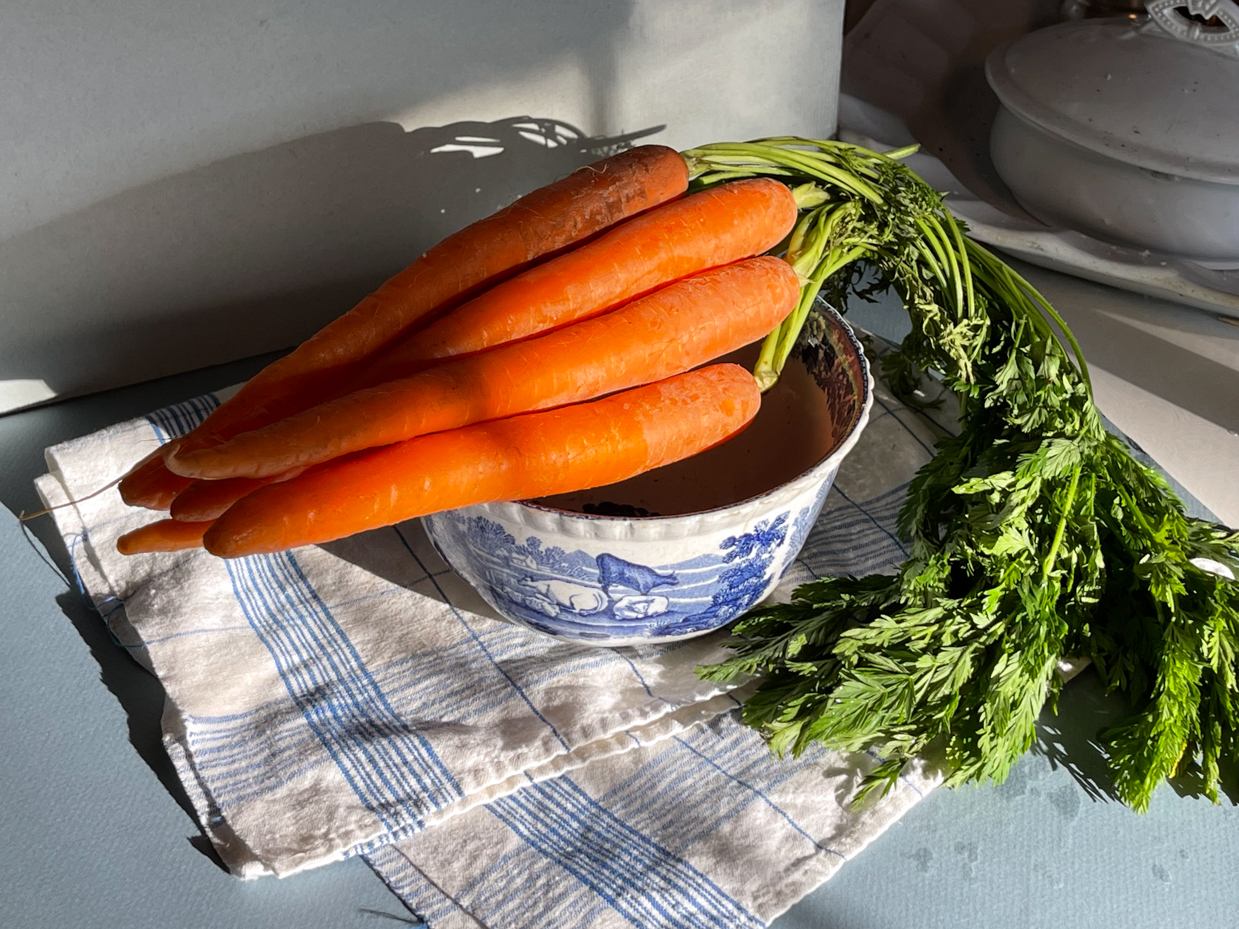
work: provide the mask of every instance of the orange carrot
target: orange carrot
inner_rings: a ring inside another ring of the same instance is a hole
[[[597,239],[500,284],[400,342],[374,361],[385,368],[408,368],[420,362],[476,352],[597,315],[679,278],[765,252],[775,246],[792,230],[798,213],[794,197],[785,185],[763,178],[731,182],[665,205],[614,228]]]
[[[165,519],[141,527],[123,535],[117,541],[117,550],[122,554],[128,555],[149,552],[166,552],[193,549],[202,547],[203,535],[212,524],[212,521],[188,522]]]
[[[436,245],[343,316],[335,320],[288,355],[265,367],[186,438],[187,447],[202,447],[244,431],[269,424],[339,393],[330,381],[350,374],[364,359],[408,332],[489,286],[589,238],[623,220],[682,195],[688,186],[687,166],[680,154],[669,148],[653,145],[629,150],[585,167],[520,199],[508,207],[456,233]],[[145,479],[126,480],[122,493],[130,504],[159,507],[162,496],[144,496]]]
[[[531,262],[574,245],[627,218],[684,194],[687,186],[687,167],[679,153],[662,146],[640,146],[579,170],[566,178],[535,191],[504,209],[443,240],[344,315],[251,379],[236,395],[211,414],[200,429],[213,433],[244,409],[258,405],[274,394],[284,395],[300,387],[305,375],[317,379],[324,370],[338,369],[364,359],[424,319],[433,317],[474,292],[526,267]]]
[[[722,363],[594,401],[420,437],[314,468],[297,478],[261,488],[233,505],[204,535],[206,550],[224,557],[238,557],[328,541],[435,512],[483,502],[530,498],[609,484],[698,453],[724,441],[747,425],[760,407],[760,393],[751,374],[738,365]]]
[[[799,280],[789,264],[775,257],[758,257],[686,278],[613,312],[531,339],[441,364],[433,369],[343,397],[259,430],[244,433],[220,445],[168,458],[169,468],[194,477],[236,480],[259,478],[327,461],[348,453],[480,422],[583,401],[681,373],[762,338],[782,321],[799,300]],[[196,488],[189,488],[173,504],[173,516]]]
[[[167,510],[176,496],[191,484],[193,480],[170,472],[164,463],[165,446],[153,452],[133,467],[125,478],[121,480],[118,488],[123,501],[130,506],[140,506],[158,510]]]
[[[297,470],[291,473],[258,480],[241,477],[224,480],[195,480],[183,491],[177,495],[170,508],[170,515],[175,520],[192,522],[213,520],[224,513],[232,504],[255,490],[276,480],[290,478],[301,472]]]

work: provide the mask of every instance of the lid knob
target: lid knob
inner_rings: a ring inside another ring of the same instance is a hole
[[[1221,53],[1239,55],[1239,6],[1232,0],[1147,0],[1146,9],[1152,22],[1172,37],[1204,46]]]

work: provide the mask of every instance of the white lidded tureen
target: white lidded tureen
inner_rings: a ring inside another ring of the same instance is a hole
[[[1022,206],[1042,221],[1112,242],[1221,267],[1239,267],[1239,6],[1231,0],[1148,0],[1148,19],[1124,18],[1070,22],[1039,30],[996,49],[987,59],[986,76],[1002,104],[991,133],[991,152],[995,167]]]

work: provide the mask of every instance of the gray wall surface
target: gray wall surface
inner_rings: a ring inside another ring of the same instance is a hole
[[[47,398],[83,393],[286,347],[309,335],[445,235],[624,143],[640,139],[676,146],[788,133],[834,133],[843,0],[615,0],[376,0],[359,5],[313,0],[170,0],[3,0],[0,11],[0,412]]]

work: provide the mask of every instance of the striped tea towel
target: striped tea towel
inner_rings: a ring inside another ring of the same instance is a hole
[[[166,691],[165,742],[206,833],[238,876],[287,875],[352,855],[364,854],[403,901],[435,926],[744,926],[766,922],[818,885],[932,787],[936,776],[913,766],[885,800],[855,812],[846,801],[875,759],[816,751],[794,761],[774,759],[756,735],[739,723],[730,686],[700,681],[693,668],[722,657],[718,635],[660,648],[597,649],[561,643],[500,620],[438,557],[415,522],[288,553],[226,561],[198,552],[122,557],[115,552],[116,537],[151,519],[151,513],[125,507],[114,490],[54,512],[82,585],[119,643],[158,676]],[[902,407],[879,386],[874,414],[858,446],[844,462],[822,516],[779,591],[824,574],[871,572],[896,565],[907,555],[892,528],[910,477],[927,459],[938,426]],[[196,425],[225,395],[204,396],[47,450],[49,470],[37,485],[48,506],[86,497],[158,445]]]

